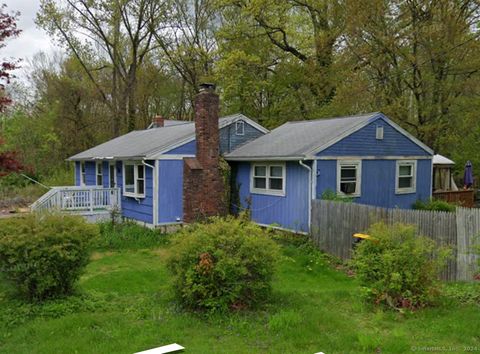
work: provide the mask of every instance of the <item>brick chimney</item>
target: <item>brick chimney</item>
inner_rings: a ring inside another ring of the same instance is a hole
[[[226,209],[224,203],[224,185],[219,167],[219,130],[218,126],[219,104],[219,98],[215,91],[215,85],[211,84],[201,84],[200,91],[195,98],[195,121],[196,143],[196,158],[184,158],[183,205],[185,222],[191,222],[215,215],[220,215],[224,214]]]
[[[154,128],[164,127],[165,118],[163,116],[159,115],[158,115],[154,117],[152,123]]]

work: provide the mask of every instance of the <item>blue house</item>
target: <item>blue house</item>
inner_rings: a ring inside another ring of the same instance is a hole
[[[34,204],[34,209],[57,207],[64,210],[89,212],[83,215],[105,214],[113,206],[118,206],[122,216],[152,227],[195,221],[199,217],[222,214],[228,207],[223,200],[225,185],[220,174],[219,155],[223,155],[232,168],[232,180],[236,187],[231,191],[237,201],[236,209],[249,209],[253,220],[262,225],[273,225],[298,232],[309,232],[312,200],[321,199],[327,191],[351,198],[358,203],[391,208],[410,208],[415,201],[429,199],[432,194],[432,165],[433,151],[381,113],[374,113],[329,119],[289,122],[270,132],[241,113],[218,119],[219,101],[214,85],[204,84],[195,100],[195,123],[165,120],[158,117],[149,129],[131,132],[68,158],[75,163],[75,187],[62,187],[54,188]]]
[[[84,203],[93,213],[112,203],[113,198],[107,191],[119,190],[119,204],[122,216],[152,227],[179,223],[183,222],[183,178],[184,158],[194,157],[196,153],[195,124],[191,122],[166,120],[159,118],[147,129],[134,131],[72,156],[68,160],[75,162],[75,184],[78,188],[67,189],[61,192],[68,206],[70,201],[76,205]],[[242,114],[236,114],[218,119],[220,153],[224,154],[232,151],[243,144],[265,134],[268,130]],[[83,196],[80,191],[80,187],[85,187],[85,193],[90,193],[95,196]],[[93,201],[87,206],[89,198]]]
[[[373,113],[348,117],[294,122],[289,122],[227,154],[225,158],[230,162],[235,172],[239,194],[240,208],[250,208],[252,219],[262,225],[275,224],[283,228],[308,233],[310,226],[310,208],[312,199],[321,199],[323,194],[328,191],[353,198],[358,203],[391,208],[410,208],[415,201],[430,199],[432,191],[432,165],[433,151],[381,113]]]

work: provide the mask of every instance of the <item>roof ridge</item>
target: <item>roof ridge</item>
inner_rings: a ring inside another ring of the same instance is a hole
[[[305,120],[289,121],[288,121],[283,124],[288,124],[305,123],[323,121],[346,119],[365,117],[369,116],[373,116],[382,113],[378,111],[375,112],[365,113],[353,115],[322,118],[310,119]]]

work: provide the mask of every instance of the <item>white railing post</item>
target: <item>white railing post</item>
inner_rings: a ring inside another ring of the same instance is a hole
[[[116,193],[117,198],[116,203],[116,205],[117,209],[121,209],[121,193],[120,188],[117,188]]]
[[[121,208],[121,192],[119,188],[78,187],[54,187],[35,202],[31,206],[32,211],[41,210],[56,209],[66,211],[79,211],[92,212],[97,208],[106,210],[114,208]]]
[[[90,209],[89,207],[90,212],[93,212],[93,201],[94,203],[93,194],[93,188],[90,188],[89,191],[90,195],[89,197],[90,205]]]

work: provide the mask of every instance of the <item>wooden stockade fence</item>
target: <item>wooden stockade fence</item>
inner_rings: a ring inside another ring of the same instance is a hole
[[[352,253],[353,233],[364,232],[373,224],[382,221],[388,224],[401,223],[412,224],[416,226],[419,234],[433,239],[440,245],[447,245],[452,247],[454,255],[441,275],[444,280],[472,280],[477,268],[477,257],[472,251],[474,245],[478,244],[480,233],[480,209],[457,208],[455,213],[431,211],[396,209],[389,209],[352,203],[347,203],[319,200],[313,200],[312,205],[312,238],[319,248],[345,260],[351,258]]]

